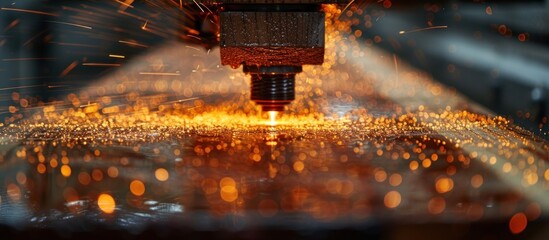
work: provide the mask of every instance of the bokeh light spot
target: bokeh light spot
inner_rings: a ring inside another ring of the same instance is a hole
[[[509,222],[509,227],[510,231],[514,234],[518,234],[522,232],[526,229],[527,225],[527,218],[525,214],[521,212],[514,215],[513,215]]]
[[[169,172],[164,168],[158,168],[155,172],[155,176],[158,181],[167,181],[169,178]]]
[[[384,205],[388,208],[395,208],[399,206],[401,202],[401,196],[399,192],[397,191],[391,191],[387,193],[384,198]]]
[[[111,195],[107,194],[101,194],[98,198],[97,204],[101,211],[102,211],[105,213],[110,214],[114,212],[115,208],[115,201],[113,197]]]
[[[133,195],[138,196],[142,196],[145,192],[145,186],[143,182],[139,180],[133,180],[130,184],[130,190]]]

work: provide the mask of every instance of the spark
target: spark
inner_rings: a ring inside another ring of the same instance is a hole
[[[36,76],[32,77],[24,77],[14,78],[10,78],[10,81],[16,81],[25,80],[40,79],[44,79],[49,78],[51,77],[43,76]]]
[[[89,101],[87,102],[89,103],[78,106],[81,108],[90,107],[88,106],[93,106],[97,105],[97,103],[93,103]]]
[[[201,38],[193,35],[188,35],[190,34],[186,35],[186,36],[194,38],[198,40],[201,40]]]
[[[340,16],[342,16],[345,11],[349,8],[352,3],[354,3],[355,0],[351,0],[343,9],[341,12]]]
[[[127,12],[120,10],[118,11],[117,12],[117,13],[130,17],[143,21],[144,21],[148,20],[144,18],[134,14],[131,14]]]
[[[393,54],[393,58],[395,67],[395,72],[397,80],[398,82],[399,78],[399,73],[398,64],[398,60],[396,54]]]
[[[48,85],[47,87],[51,89],[52,88],[58,88],[69,87],[72,85]]]
[[[8,59],[2,59],[2,61],[21,61],[38,60],[53,60],[56,58],[10,58]]]
[[[24,44],[24,46],[26,46],[40,36],[46,32],[45,30],[43,31],[42,31],[32,37],[27,41]]]
[[[92,27],[84,25],[71,23],[66,22],[52,21],[47,21],[47,22],[60,24],[72,26],[82,28],[92,30],[90,29],[94,29]]]
[[[208,6],[203,3],[199,3],[206,8],[209,12],[213,14],[213,11],[207,7]]]
[[[64,69],[60,75],[60,77],[64,77],[65,76],[71,71],[78,65],[78,61],[75,61],[68,65],[67,68]]]
[[[147,28],[148,20],[146,20],[146,21],[142,27],[141,28],[142,30],[146,30]]]
[[[27,88],[38,87],[42,87],[45,85],[41,85],[41,84],[39,85],[32,85],[22,86],[12,87],[0,88],[0,91],[6,90],[21,89]]]
[[[123,11],[127,9],[129,6],[129,8],[133,8],[135,7],[130,4],[132,4],[134,0],[126,0],[125,2],[119,1],[121,0],[116,0],[116,2],[120,3],[122,6],[119,8]],[[130,3],[127,3],[128,2]]]
[[[186,101],[196,100],[200,98],[198,97],[192,97],[190,98],[180,99],[178,100],[165,102],[165,104],[177,103],[188,102]]]
[[[19,19],[17,19],[13,21],[4,29],[5,32],[16,26],[19,22]]]
[[[140,75],[149,75],[166,76],[180,76],[180,73],[178,72],[173,73],[167,72],[139,72]]]
[[[436,29],[446,29],[449,27],[445,25],[441,25],[443,26],[435,26],[423,28],[406,31],[402,30],[398,33],[401,35],[409,33],[419,32],[422,31]]]
[[[119,58],[123,59],[126,57],[122,55],[109,54],[109,57],[114,58]]]
[[[40,11],[24,9],[12,8],[0,8],[0,10],[11,11],[23,12],[28,13],[43,15],[53,16],[56,17],[60,15],[52,13],[51,13]]]
[[[215,25],[216,25],[219,29],[220,25],[212,19],[209,19],[210,23],[214,24]]]
[[[201,5],[197,3],[196,0],[193,0],[193,1],[199,8],[202,12],[205,12],[204,9],[200,6]]]
[[[121,66],[121,64],[113,63],[82,63],[83,66],[108,66],[117,67]]]
[[[126,44],[136,46],[147,48],[149,47],[146,45],[131,41],[128,41],[120,40],[117,42]]]
[[[197,51],[202,51],[198,48],[186,45],[185,47],[193,49]]]
[[[84,47],[95,48],[99,48],[95,45],[81,44],[77,43],[73,43],[59,42],[49,42],[52,44],[56,44],[65,46],[69,46]]]

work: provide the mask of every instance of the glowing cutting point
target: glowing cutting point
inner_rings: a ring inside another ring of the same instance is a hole
[[[277,120],[276,122],[278,112],[276,111],[268,111],[269,119],[269,120],[268,124],[273,126],[276,125],[277,125]]]

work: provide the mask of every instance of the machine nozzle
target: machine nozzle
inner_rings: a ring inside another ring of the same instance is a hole
[[[251,75],[251,100],[262,107],[262,111],[284,111],[284,107],[295,99],[295,75],[303,70],[301,66],[270,66],[266,67],[256,66],[244,66],[244,72]]]

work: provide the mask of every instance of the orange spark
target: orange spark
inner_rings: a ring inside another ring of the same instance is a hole
[[[72,62],[68,67],[64,69],[60,75],[60,77],[64,77],[65,76],[71,71],[78,65],[78,61],[76,61]]]
[[[7,59],[2,59],[2,61],[22,61],[39,60],[53,60],[56,58],[9,58]]]
[[[149,75],[166,76],[180,76],[180,73],[176,72],[175,73],[163,72],[139,72],[140,75]]]
[[[124,2],[119,0],[117,0],[115,1],[119,3],[123,6],[120,6],[120,10],[125,11],[129,6],[129,8],[133,8],[135,7],[130,4],[132,4],[134,0],[125,0]]]
[[[147,29],[148,19],[141,28],[142,30],[146,30]]]
[[[202,12],[205,12],[204,9],[200,6],[201,5],[197,3],[196,0],[193,0],[193,1],[199,8]]]
[[[418,32],[427,30],[438,29],[445,29],[449,27],[445,25],[443,26],[435,26],[423,28],[417,29],[406,31],[403,30],[398,33],[401,35],[408,33]]]
[[[105,63],[82,63],[83,66],[106,66],[117,67],[121,66],[121,64]]]
[[[123,59],[126,57],[122,55],[109,54],[109,57],[114,58],[119,58]]]
[[[58,14],[51,13],[39,11],[33,10],[24,9],[12,8],[0,8],[0,10],[13,11],[23,12],[28,13],[44,15],[54,16],[58,16]]]
[[[148,46],[146,45],[135,42],[129,41],[120,40],[117,42],[122,43],[124,43],[130,45],[141,47],[148,48]]]
[[[60,24],[67,25],[81,28],[90,29],[91,31],[92,27],[84,25],[71,23],[65,22],[53,21],[49,21],[47,22]]]

